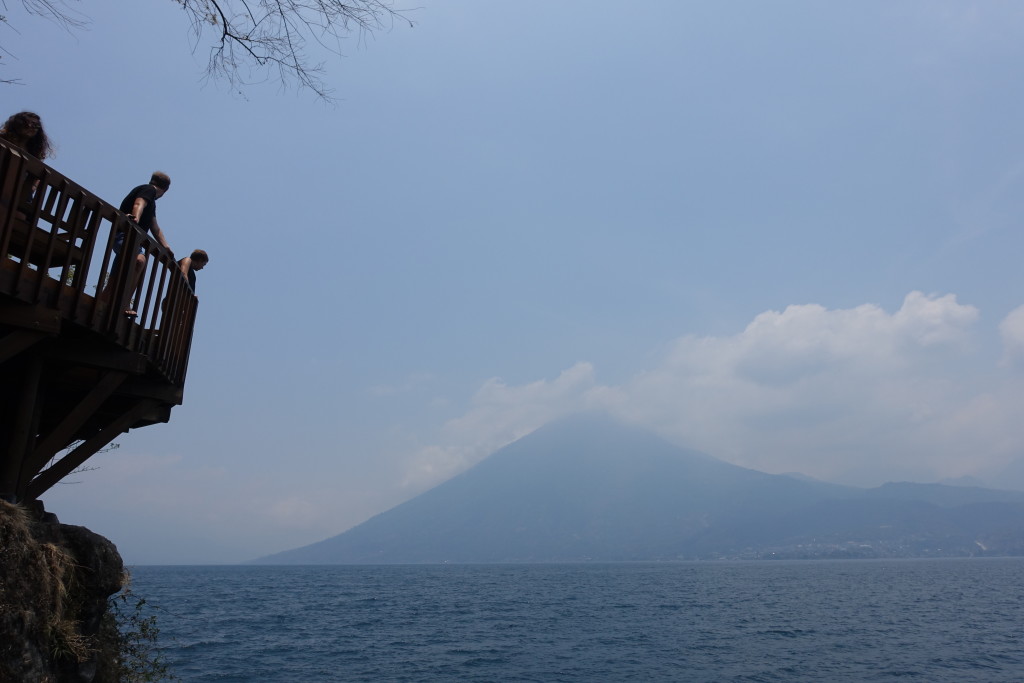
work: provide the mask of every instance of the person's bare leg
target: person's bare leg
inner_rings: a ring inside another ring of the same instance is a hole
[[[129,302],[124,311],[125,315],[131,318],[135,318],[138,314],[131,306],[131,300],[138,291],[145,271],[146,257],[144,254],[139,254],[133,267],[136,272],[129,274],[128,282],[134,281],[134,285],[130,291],[128,302]]]

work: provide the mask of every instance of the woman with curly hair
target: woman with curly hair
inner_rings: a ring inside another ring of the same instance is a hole
[[[0,138],[17,145],[40,160],[44,160],[53,154],[53,147],[45,133],[39,116],[32,112],[23,111],[13,115],[7,119],[0,131]]]

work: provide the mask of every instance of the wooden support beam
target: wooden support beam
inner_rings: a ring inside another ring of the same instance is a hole
[[[47,352],[47,358],[77,365],[123,372],[138,375],[145,374],[147,367],[147,360],[144,355],[118,348],[108,350],[88,348],[80,346],[73,347],[68,345],[56,346]]]
[[[2,471],[0,471],[0,493],[18,495],[23,472],[22,467],[29,454],[33,450],[35,443],[35,435],[39,421],[40,389],[42,374],[42,362],[39,354],[32,354],[23,370],[21,391],[17,403],[17,409],[7,442]]]
[[[0,320],[5,324],[45,333],[58,334],[61,328],[61,315],[59,310],[41,306],[33,306],[21,304],[0,305]]]
[[[119,395],[130,396],[141,398],[152,398],[168,404],[179,405],[183,402],[183,389],[169,384],[163,381],[139,377],[128,378],[119,390]]]
[[[139,421],[144,421],[148,425],[169,422],[172,408],[171,406],[164,404],[156,400],[156,405],[149,411],[139,416]]]
[[[39,341],[48,337],[47,333],[23,329],[12,331],[0,338],[0,363],[4,363],[32,346]]]
[[[97,434],[85,441],[58,461],[35,477],[26,488],[23,500],[35,500],[47,490],[84,463],[89,458],[119,435],[127,430],[143,416],[158,407],[158,401],[145,400],[137,404],[115,419]]]
[[[103,404],[123,383],[128,375],[123,372],[108,372],[99,381],[47,436],[37,443],[36,447],[22,468],[22,472],[33,475],[44,467],[57,453],[71,442],[75,433]]]

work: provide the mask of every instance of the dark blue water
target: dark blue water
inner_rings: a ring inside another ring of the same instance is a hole
[[[133,590],[157,606],[163,653],[183,681],[285,683],[331,681],[863,681],[1024,681],[1024,560],[929,560],[925,561],[877,561],[563,565],[232,567],[138,567],[133,570]]]

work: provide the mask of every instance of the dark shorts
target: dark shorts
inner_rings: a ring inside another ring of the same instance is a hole
[[[113,253],[120,255],[123,245],[125,237],[125,234],[120,232],[115,235],[114,242],[112,248]],[[139,247],[138,254],[145,254],[145,247]]]

